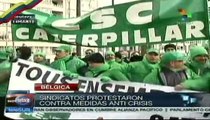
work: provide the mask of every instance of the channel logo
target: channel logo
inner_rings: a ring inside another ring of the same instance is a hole
[[[6,101],[6,112],[20,112],[18,113],[27,112],[33,112],[34,102],[34,94],[9,94],[8,96],[7,94]]]
[[[27,96],[20,96],[15,99],[15,103],[20,106],[27,106],[31,104],[32,100]]]

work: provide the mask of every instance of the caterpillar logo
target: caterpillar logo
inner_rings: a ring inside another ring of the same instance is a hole
[[[9,22],[11,20],[16,16],[23,12],[25,10],[33,8],[35,6],[41,2],[43,0],[28,0],[25,2],[20,2],[14,5],[9,9],[3,13],[0,17],[0,24]]]

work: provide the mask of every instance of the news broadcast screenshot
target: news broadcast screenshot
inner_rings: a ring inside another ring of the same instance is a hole
[[[208,2],[207,0],[126,0],[29,0],[22,2],[9,3],[4,0],[0,0],[0,14],[2,10],[0,18],[0,117],[5,120],[22,119],[26,120],[37,119],[51,119],[72,120],[77,119],[100,120],[126,119],[153,120],[210,120],[210,68],[209,53],[210,49]],[[72,10],[77,13],[73,16]],[[2,37],[1,34],[5,33]]]

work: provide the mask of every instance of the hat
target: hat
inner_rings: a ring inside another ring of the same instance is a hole
[[[112,51],[108,51],[107,50],[106,55],[114,55],[116,54]]]
[[[4,60],[8,59],[8,53],[5,52],[7,51],[0,51],[0,59],[6,59]]]
[[[105,63],[104,57],[99,53],[94,53],[90,55],[87,59],[88,62],[97,63]]]
[[[159,51],[157,49],[151,48],[148,50],[147,49],[147,53],[155,53],[159,54]]]
[[[200,46],[196,46],[190,49],[190,55],[191,59],[192,59],[197,56],[200,55],[208,55],[208,53],[206,49],[204,47]]]
[[[44,52],[40,51],[37,52],[33,54],[35,55],[33,56],[38,55],[43,56],[45,59],[46,55]]]
[[[171,62],[172,61],[176,61],[181,60],[185,61],[186,59],[185,55],[183,53],[176,51],[172,51],[174,52],[168,52],[164,53],[161,60],[161,64],[167,64]]]
[[[59,46],[57,49],[56,47],[56,51],[66,51],[71,52],[72,50],[72,46],[68,45],[63,45]]]

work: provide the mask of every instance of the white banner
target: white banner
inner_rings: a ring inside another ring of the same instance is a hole
[[[45,93],[43,92],[49,93],[53,93],[57,92],[62,93],[71,92],[73,91],[35,91],[35,83],[79,83],[80,86],[79,89],[80,92],[88,93],[95,92],[104,92],[108,93],[113,92],[139,92],[141,93],[158,91],[167,92],[175,92],[173,87],[162,86],[145,84],[143,83],[125,82],[121,82],[113,81],[110,83],[101,83],[99,78],[90,78],[80,77],[77,79],[72,79],[68,77],[63,76],[62,72],[53,69],[42,65],[27,61],[19,60],[15,63],[13,63],[9,86],[8,91],[30,91],[30,93]],[[69,119],[96,119],[100,117],[104,119],[121,119],[119,118],[126,119],[126,118],[133,119],[152,119],[151,116],[158,115],[165,119],[169,119],[172,117],[176,117],[180,119],[183,118],[196,118],[192,120],[201,119],[209,119],[210,117],[203,117],[203,111],[182,112],[184,111],[165,111],[165,108],[164,111],[155,112],[153,111],[143,111],[131,112],[133,111],[114,112],[110,113],[109,111],[103,112],[96,112],[98,111],[90,112],[71,112]],[[15,119],[20,119],[20,113],[5,113],[5,116]],[[31,115],[35,116],[40,115],[40,113],[34,113]],[[181,91],[184,92],[197,92],[195,91]]]

